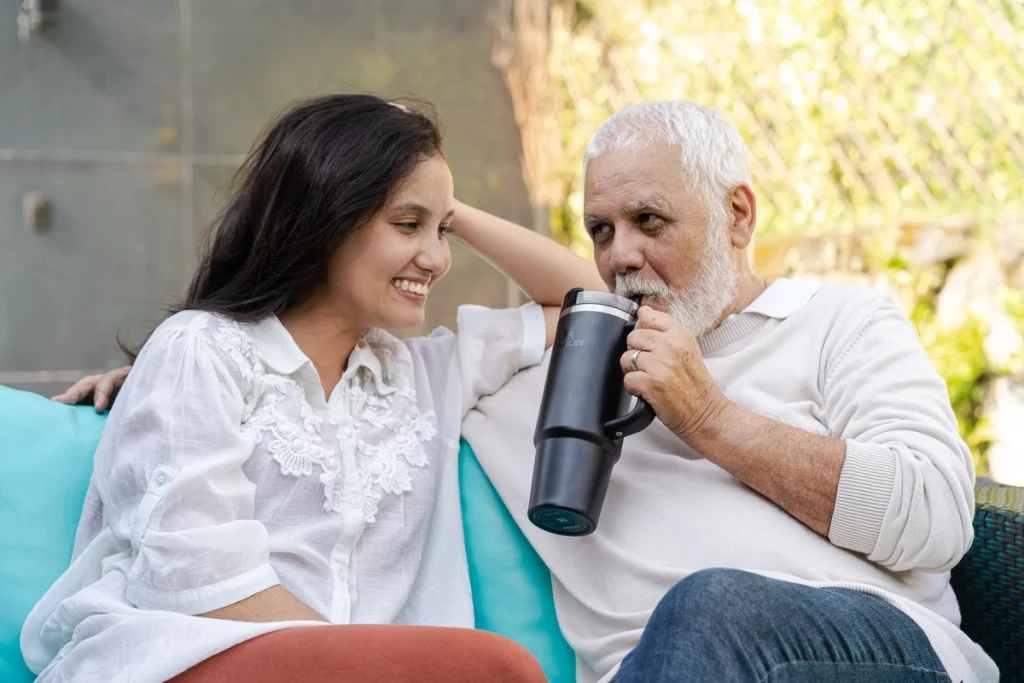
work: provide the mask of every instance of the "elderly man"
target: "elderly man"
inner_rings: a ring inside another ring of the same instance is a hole
[[[948,573],[971,545],[974,477],[969,451],[959,437],[943,380],[933,370],[910,323],[890,300],[871,290],[782,280],[769,284],[752,272],[747,255],[757,216],[745,145],[734,128],[713,111],[687,102],[644,102],[609,117],[591,140],[585,158],[585,222],[602,279],[621,296],[643,295],[640,321],[622,358],[627,390],[650,401],[660,420],[623,443],[596,534],[582,538],[558,537],[532,527],[526,517],[531,475],[532,432],[545,369],[525,370],[466,417],[463,432],[510,511],[552,572],[559,623],[577,655],[579,681],[652,682],[665,681],[995,681],[999,675],[988,657],[957,628],[959,614]]]
[[[960,618],[948,574],[972,543],[973,471],[969,451],[959,437],[944,383],[931,366],[911,325],[892,302],[872,290],[782,280],[769,284],[752,272],[747,256],[757,217],[745,145],[735,129],[711,110],[687,102],[645,102],[616,113],[595,133],[584,158],[586,226],[603,281],[622,296],[642,296],[640,320],[622,360],[627,390],[650,401],[659,419],[645,431],[627,439],[613,475],[597,533],[580,539],[550,535],[532,526],[526,518],[532,467],[532,434],[546,366],[524,370],[467,416],[462,429],[509,510],[552,572],[559,623],[576,654],[580,682],[761,681],[781,682],[996,681],[999,675],[990,659],[956,627]],[[110,374],[95,388],[101,404],[123,374]],[[459,220],[496,220],[471,210]],[[90,389],[97,381],[89,377],[74,390]]]

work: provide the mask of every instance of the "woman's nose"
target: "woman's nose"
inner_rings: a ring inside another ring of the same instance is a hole
[[[447,269],[449,248],[446,242],[442,239],[428,237],[423,240],[422,246],[414,262],[419,267],[435,275],[443,273]]]

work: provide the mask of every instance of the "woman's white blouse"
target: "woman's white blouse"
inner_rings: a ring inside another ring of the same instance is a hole
[[[541,362],[545,333],[541,307],[532,303],[519,309],[459,308],[458,336],[446,330],[403,342],[381,330],[370,330],[350,355],[348,367],[327,401],[315,369],[275,316],[256,324],[239,324],[205,312],[187,311],[169,318],[148,340],[112,410],[95,457],[95,469],[77,537],[74,563],[32,611],[22,633],[22,648],[31,669],[44,672],[40,681],[163,681],[219,651],[257,635],[301,622],[253,624],[196,617],[280,584],[334,624],[393,623],[473,627],[473,617],[463,536],[457,472],[461,419],[480,397],[498,390],[518,369]]]

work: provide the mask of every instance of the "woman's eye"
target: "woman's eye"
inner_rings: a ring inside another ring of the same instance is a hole
[[[439,235],[443,236],[447,236],[454,233],[454,232],[451,226],[441,225],[439,228]]]
[[[419,229],[420,225],[421,224],[414,222],[410,223],[395,223],[396,226],[405,230],[411,231],[415,231]]]

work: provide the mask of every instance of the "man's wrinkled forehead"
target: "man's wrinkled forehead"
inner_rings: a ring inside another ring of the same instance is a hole
[[[584,186],[584,201],[614,196],[621,198],[628,196],[624,201],[636,201],[651,195],[660,196],[663,200],[685,185],[682,170],[679,150],[671,146],[647,146],[638,150],[610,149],[594,157],[588,165]]]

